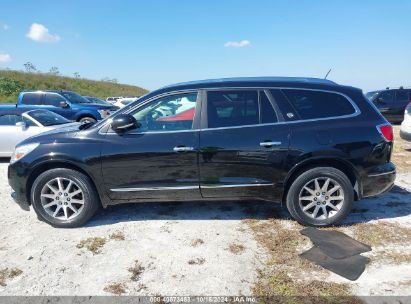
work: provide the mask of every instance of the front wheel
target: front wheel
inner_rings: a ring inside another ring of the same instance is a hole
[[[286,204],[289,211],[293,218],[303,225],[314,226],[326,226],[338,224],[349,214],[352,204],[354,198],[353,187],[347,176],[341,171],[335,168],[329,167],[319,167],[307,171],[298,176],[293,182],[288,192]]]
[[[46,171],[38,176],[33,185],[31,193],[31,199],[33,207],[40,219],[55,227],[64,228],[72,228],[81,226],[89,220],[94,215],[98,208],[99,204],[98,195],[92,182],[86,175],[74,170],[62,168],[57,168]]]

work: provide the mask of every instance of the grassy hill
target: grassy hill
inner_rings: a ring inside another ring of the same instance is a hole
[[[109,96],[139,96],[144,94],[148,91],[140,87],[115,83],[106,81],[99,81],[76,78],[39,73],[27,73],[18,71],[4,70],[0,70],[0,103],[16,103],[18,92],[22,90],[62,89],[74,91],[82,95],[89,96],[95,96],[104,99]]]

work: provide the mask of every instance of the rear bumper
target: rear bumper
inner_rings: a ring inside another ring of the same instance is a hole
[[[390,190],[393,186],[395,181],[396,175],[396,169],[394,164],[390,162],[382,166],[373,169],[373,170],[368,172],[366,176],[362,180],[362,198],[367,197],[380,195]]]

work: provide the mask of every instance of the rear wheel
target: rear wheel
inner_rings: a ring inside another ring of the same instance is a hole
[[[293,182],[287,194],[287,208],[294,219],[303,225],[316,226],[326,226],[338,224],[349,214],[354,197],[353,188],[349,179],[343,172],[335,168],[329,167],[319,167],[307,171],[298,176]]]
[[[69,169],[60,168],[47,171],[38,176],[33,185],[31,195],[32,205],[39,218],[44,221],[55,227],[68,228],[78,227],[84,224],[94,215],[98,208],[99,204],[98,195],[90,179],[80,172]]]

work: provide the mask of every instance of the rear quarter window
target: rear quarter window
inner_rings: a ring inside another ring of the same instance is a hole
[[[342,95],[336,93],[319,91],[313,91],[297,89],[282,89],[283,92],[301,119],[313,119],[335,117],[349,115],[355,113],[355,109],[348,99]]]

